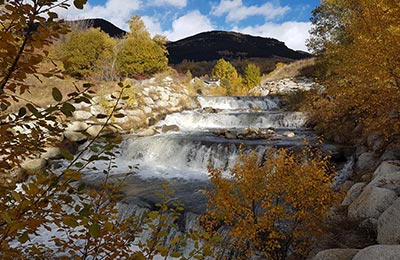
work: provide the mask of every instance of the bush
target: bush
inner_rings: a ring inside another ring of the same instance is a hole
[[[122,46],[117,56],[117,65],[121,76],[126,77],[132,77],[145,76],[166,70],[168,66],[168,60],[166,56],[167,52],[165,45],[165,39],[159,36],[155,36],[152,40],[139,16],[133,16],[129,22],[130,24],[130,32],[122,42]]]
[[[91,28],[85,31],[74,30],[70,33],[61,48],[61,55],[64,67],[69,74],[76,77],[83,78],[94,76],[102,77],[101,75],[106,66],[111,66],[112,62],[115,45],[115,41],[105,33],[100,31],[100,29]]]
[[[218,234],[223,237],[225,242],[217,245],[241,259],[249,259],[257,252],[261,252],[264,259],[287,259],[290,255],[296,259],[305,259],[312,243],[316,238],[323,234],[323,223],[328,214],[329,209],[338,199],[332,188],[333,181],[328,169],[328,158],[322,155],[320,151],[313,152],[306,147],[301,154],[296,155],[284,149],[267,151],[262,159],[256,152],[246,155],[242,154],[232,169],[228,178],[223,177],[222,169],[210,168],[211,182],[216,188],[208,192],[209,201],[206,214],[203,218],[207,230],[211,233]],[[221,226],[229,227],[227,236],[221,230]]]

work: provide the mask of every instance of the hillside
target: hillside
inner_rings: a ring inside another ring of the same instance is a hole
[[[216,31],[205,32],[176,41],[167,43],[169,64],[178,64],[185,60],[197,62],[206,61],[214,61],[223,58],[230,60],[254,58],[282,58],[294,60],[309,58],[311,55],[305,52],[292,50],[285,45],[285,43],[275,39],[243,34],[235,32]],[[87,19],[78,21],[93,27],[101,29],[112,37],[121,37],[125,35],[126,31],[122,30],[111,23],[103,19]]]
[[[269,58],[280,57],[298,60],[310,57],[310,54],[290,49],[282,42],[272,38],[267,38],[243,34],[234,32],[214,31],[201,33],[175,42],[170,42],[166,45],[169,52],[169,62],[176,65],[184,60],[197,61],[210,61],[222,58],[231,60],[235,59],[260,58]]]

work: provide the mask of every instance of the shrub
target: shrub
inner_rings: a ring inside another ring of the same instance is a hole
[[[122,41],[122,45],[121,49],[117,55],[117,65],[121,76],[128,77],[136,77],[145,75],[149,75],[166,70],[168,65],[168,60],[166,56],[167,52],[165,45],[165,39],[160,36],[156,36],[152,39],[149,34],[139,16],[134,16],[129,20],[130,28],[130,32]]]
[[[307,148],[301,154],[296,155],[284,149],[267,151],[262,158],[254,152],[247,155],[242,154],[230,172],[229,177],[225,178],[220,169],[210,168],[209,172],[214,189],[208,192],[209,201],[206,214],[203,218],[206,227],[211,233],[218,234],[224,237],[224,232],[220,229],[221,225],[229,227],[227,236],[224,240],[226,244],[222,243],[217,245],[241,259],[249,259],[257,252],[261,252],[265,259],[285,259],[290,255],[296,259],[305,259],[313,241],[323,233],[323,223],[328,214],[329,209],[338,198],[332,190],[333,176],[329,175],[327,158],[319,151],[313,152]]]
[[[105,66],[110,66],[112,63],[114,46],[116,42],[105,33],[100,31],[100,29],[90,28],[88,30],[84,31],[75,30],[70,33],[61,48],[61,54],[64,67],[68,73],[76,77],[88,77],[101,74]]]

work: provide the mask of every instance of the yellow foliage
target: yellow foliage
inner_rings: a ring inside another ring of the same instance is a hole
[[[346,141],[354,137],[352,131],[356,125],[361,124],[364,128],[364,134],[374,132],[383,134],[386,138],[390,139],[400,134],[400,102],[400,59],[398,59],[400,34],[400,6],[396,0],[355,0],[353,1],[334,1],[331,8],[338,10],[345,10],[336,22],[340,31],[337,35],[346,35],[334,39],[327,37],[323,40],[324,51],[319,60],[320,66],[325,68],[325,78],[322,83],[328,88],[323,96],[314,97],[313,108],[313,114],[318,127],[322,131],[329,137],[342,141]]]
[[[291,254],[300,259],[307,255],[310,245],[314,239],[323,234],[323,223],[331,206],[337,201],[338,197],[332,189],[332,175],[329,175],[327,158],[319,151],[314,152],[307,148],[301,154],[296,155],[284,149],[267,151],[262,159],[254,152],[247,155],[242,154],[230,172],[229,178],[225,178],[220,169],[210,168],[211,182],[216,188],[208,192],[209,201],[207,214],[203,219],[207,229],[211,232],[216,232],[220,226],[229,226],[230,245],[218,245],[233,251],[241,259],[248,259],[256,252],[263,252],[265,259],[284,259]]]

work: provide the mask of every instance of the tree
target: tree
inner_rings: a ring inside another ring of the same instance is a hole
[[[88,77],[97,75],[101,77],[102,72],[105,70],[104,66],[111,66],[113,58],[113,53],[116,43],[108,34],[100,31],[100,29],[90,28],[84,31],[77,30],[70,32],[61,48],[61,54],[64,67],[68,73],[74,76],[87,78]]]
[[[319,151],[312,152],[308,147],[302,153],[297,155],[285,149],[267,151],[262,158],[255,152],[246,155],[242,154],[230,172],[229,178],[224,177],[221,169],[212,168],[209,170],[211,181],[215,188],[207,193],[209,198],[207,213],[203,219],[208,232],[219,234],[224,237],[224,230],[228,230],[227,238],[223,239],[225,242],[216,246],[230,252],[229,255],[233,255],[240,259],[249,259],[257,252],[261,252],[264,259],[286,259],[290,255],[296,259],[305,259],[314,239],[323,233],[323,223],[328,214],[329,209],[338,198],[332,189],[333,177],[328,171],[328,159]],[[218,257],[222,257],[225,252],[221,251]],[[228,229],[220,228],[227,225]]]
[[[226,91],[226,95],[231,95],[235,93],[238,88],[238,84],[242,83],[235,68],[229,61],[226,61],[222,58],[217,61],[217,62],[214,66],[212,72],[213,77],[217,77],[221,79],[221,83],[222,87],[224,87]]]
[[[234,66],[228,61],[226,61],[222,58],[220,59],[219,59],[213,68],[212,73],[213,76],[216,77],[221,78],[219,79],[223,80],[225,79],[230,81],[238,78],[238,74]]]
[[[252,63],[248,63],[244,71],[243,82],[247,90],[247,91],[261,83],[261,74],[260,69],[256,64]]]
[[[165,38],[157,35],[152,39],[139,16],[133,16],[129,21],[130,27],[130,31],[123,41],[122,47],[117,57],[117,63],[120,74],[125,77],[134,77],[152,74],[163,71],[168,67],[168,60],[166,56],[167,52],[165,45]]]
[[[399,26],[400,20],[398,14],[400,7],[397,1],[389,0],[380,1],[376,0],[327,1],[322,8],[336,15],[321,16],[317,15],[313,20],[314,29],[312,31],[315,41],[320,42],[317,49],[322,51],[319,60],[319,66],[325,68],[322,83],[327,87],[323,96],[314,97],[312,102],[313,116],[319,130],[329,138],[344,142],[355,138],[353,130],[357,125],[362,126],[364,130],[363,134],[367,135],[372,132],[384,135],[388,141],[400,134],[399,112],[400,106],[398,101],[400,97],[400,60],[396,58],[400,50],[398,42],[400,34]],[[333,38],[327,24],[339,25]],[[327,22],[320,22],[322,18]]]

